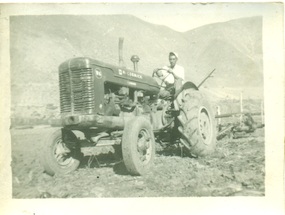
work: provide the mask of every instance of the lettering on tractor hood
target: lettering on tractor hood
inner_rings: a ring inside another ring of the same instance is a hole
[[[124,70],[122,69],[118,69],[118,74],[124,76],[128,76],[140,79],[143,79],[143,76],[140,74],[129,71]]]

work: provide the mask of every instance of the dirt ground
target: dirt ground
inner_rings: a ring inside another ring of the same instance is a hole
[[[129,175],[124,168],[123,162],[114,155],[112,148],[97,148],[93,153],[97,156],[90,156],[90,151],[84,151],[85,156],[81,164],[79,169],[72,173],[62,176],[50,176],[45,173],[39,161],[39,153],[41,149],[41,144],[43,136],[50,128],[28,128],[24,129],[11,129],[12,145],[12,186],[13,198],[68,198],[121,197],[177,197],[200,196],[264,196],[265,192],[264,182],[265,172],[264,129],[258,129],[248,137],[237,139],[231,139],[227,137],[218,141],[217,147],[215,153],[204,158],[197,158],[181,157],[181,152],[180,148],[172,147],[164,149],[158,147],[154,165],[150,172],[144,176],[133,176]]]

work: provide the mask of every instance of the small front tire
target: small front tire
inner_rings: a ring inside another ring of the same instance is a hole
[[[143,117],[137,117],[127,123],[125,127],[122,139],[122,149],[123,159],[126,167],[129,173],[133,175],[143,175],[147,173],[150,168],[153,164],[153,162],[155,155],[155,142],[152,127],[149,121]]]
[[[72,172],[77,169],[80,163],[80,160],[82,156],[76,135],[72,131],[66,130],[64,132],[65,138],[65,142],[63,141],[62,134],[62,129],[58,129],[53,131],[47,135],[45,139],[40,158],[42,164],[46,173],[50,175],[61,174],[59,175],[66,174]]]

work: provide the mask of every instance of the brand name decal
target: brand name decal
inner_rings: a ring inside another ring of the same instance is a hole
[[[141,74],[134,73],[132,72],[119,69],[118,71],[119,75],[123,75],[132,77],[140,79],[144,79],[143,78]]]

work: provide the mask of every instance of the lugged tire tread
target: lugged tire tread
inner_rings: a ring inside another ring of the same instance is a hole
[[[191,154],[198,156],[204,156],[213,152],[215,147],[216,143],[215,127],[214,118],[211,108],[204,95],[199,91],[192,89],[186,89],[184,93],[183,104],[180,110],[180,114],[184,120],[185,124],[181,125],[182,129],[178,129],[181,134],[182,138],[189,144],[188,148]],[[211,143],[208,145],[204,144],[200,137],[198,125],[198,112],[201,105],[202,105],[206,108],[211,119],[212,125],[212,135]]]

